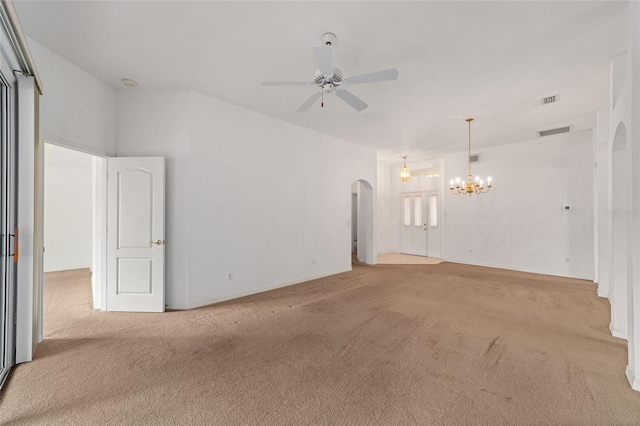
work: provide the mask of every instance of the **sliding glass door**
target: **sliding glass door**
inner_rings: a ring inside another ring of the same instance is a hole
[[[15,233],[16,201],[15,163],[16,156],[14,126],[13,89],[0,72],[0,233],[0,374],[0,389],[6,379],[10,369],[14,365],[15,346],[15,266],[17,242]]]

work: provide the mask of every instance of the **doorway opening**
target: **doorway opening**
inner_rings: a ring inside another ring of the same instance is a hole
[[[63,327],[70,310],[85,309],[87,304],[99,309],[96,299],[100,300],[100,288],[89,284],[94,282],[96,250],[96,185],[95,174],[96,162],[101,159],[90,154],[51,144],[45,142],[44,151],[44,199],[43,210],[44,226],[43,283],[43,316],[47,319],[41,324],[42,338],[51,337],[57,329]]]
[[[371,184],[365,180],[356,180],[351,187],[351,223],[350,242],[352,259],[360,263],[372,264],[376,264],[376,255],[374,246],[373,227],[373,188]]]

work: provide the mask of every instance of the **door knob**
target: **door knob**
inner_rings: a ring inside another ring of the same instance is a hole
[[[158,239],[158,240],[150,242],[152,243],[150,244],[161,245],[165,243],[165,241],[163,240]]]

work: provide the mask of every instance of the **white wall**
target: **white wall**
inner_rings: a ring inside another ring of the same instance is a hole
[[[395,246],[392,240],[391,229],[391,213],[392,209],[391,194],[391,186],[390,165],[379,162],[377,168],[377,239],[378,254],[383,254],[395,252],[394,248]]]
[[[640,390],[640,254],[640,218],[638,212],[640,212],[640,4],[632,1],[629,6],[628,45],[629,58],[626,75],[629,81],[630,95],[627,136],[631,142],[630,146],[631,162],[631,213],[629,228],[630,234],[628,250],[630,260],[629,264],[628,301],[629,313],[628,322],[628,366],[626,370],[627,377],[633,389]]]
[[[33,40],[28,38],[29,47],[43,82],[43,95],[40,101],[40,138],[44,141],[90,153],[103,156],[114,155],[116,151],[116,90],[70,62]]]
[[[365,179],[376,189],[376,155],[374,151],[322,134],[256,113],[191,91],[191,117],[189,131],[189,161],[188,178],[189,208],[186,222],[189,228],[189,305],[194,306],[351,269],[350,231],[351,209],[351,187],[354,180]],[[227,280],[228,271],[233,273],[233,280]]]
[[[164,156],[166,160],[165,167],[166,208],[165,215],[166,219],[165,238],[166,243],[165,292],[166,302],[169,307],[183,307],[188,305],[187,297],[188,287],[188,225],[187,220],[188,202],[187,193],[190,185],[194,184],[200,189],[206,188],[207,182],[189,182],[187,177],[189,137],[189,92],[181,90],[146,90],[135,89],[119,91],[117,103],[118,141],[117,156]]]
[[[44,272],[91,267],[92,262],[92,156],[82,153],[53,145],[45,144],[44,213]]]
[[[350,233],[351,207],[351,184],[359,178],[376,185],[376,159],[373,151],[193,92],[137,89],[118,93],[118,156],[163,156],[167,159],[166,182],[167,187],[166,236],[166,300],[169,308],[188,308],[351,269]],[[232,280],[227,280],[229,271],[234,275]]]
[[[593,246],[592,131],[559,135],[479,151],[481,161],[472,165],[473,173],[484,177],[491,176],[494,180],[494,188],[487,194],[468,196],[454,195],[445,190],[444,241],[444,258],[449,261],[588,279],[593,279]],[[467,152],[445,156],[445,167],[448,176],[466,176]],[[571,205],[572,211],[563,211],[564,205]]]
[[[597,126],[595,130],[597,149],[597,166],[595,170],[596,175],[595,178],[597,189],[596,207],[597,217],[594,217],[594,228],[598,234],[597,241],[598,246],[597,255],[598,269],[594,279],[598,284],[598,295],[601,297],[609,297],[610,291],[609,266],[611,248],[608,233],[609,219],[610,215],[606,215],[609,209],[608,201],[608,179],[610,171],[609,158],[609,108],[608,106],[599,110],[597,114]]]

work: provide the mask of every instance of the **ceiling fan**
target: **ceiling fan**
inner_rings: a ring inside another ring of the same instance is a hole
[[[321,37],[325,45],[313,46],[314,53],[318,67],[313,81],[262,81],[261,86],[316,86],[320,89],[311,95],[297,110],[299,112],[306,112],[319,98],[323,98],[321,106],[324,107],[324,93],[334,93],[341,99],[358,111],[362,111],[368,107],[367,104],[347,90],[343,87],[359,84],[393,80],[397,79],[398,73],[395,68],[350,76],[343,79],[341,70],[333,66],[332,45],[336,40],[336,36],[332,33],[326,33]]]

